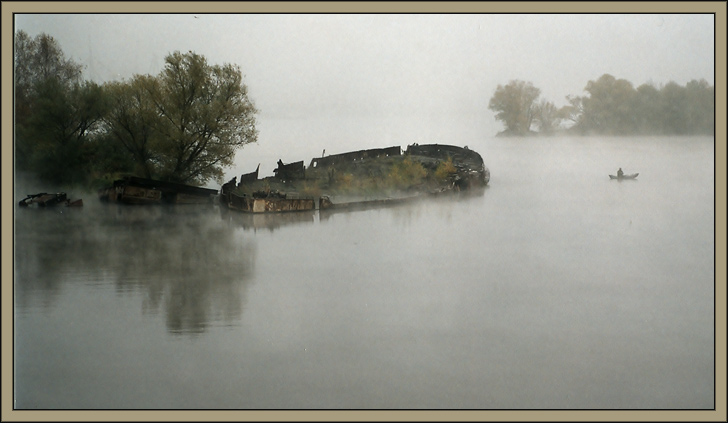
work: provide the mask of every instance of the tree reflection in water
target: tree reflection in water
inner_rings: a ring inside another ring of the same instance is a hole
[[[51,309],[54,300],[67,284],[80,283],[96,285],[113,285],[118,293],[143,292],[142,312],[147,314],[165,313],[167,329],[173,333],[190,334],[201,333],[211,324],[230,325],[241,318],[246,284],[254,272],[256,250],[254,244],[240,236],[239,232],[222,223],[210,206],[150,206],[99,205],[80,210],[19,210],[15,216],[15,289],[16,305],[19,310],[35,305]]]

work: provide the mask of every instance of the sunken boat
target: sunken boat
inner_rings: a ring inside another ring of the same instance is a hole
[[[103,202],[113,202],[139,205],[162,204],[206,204],[212,202],[213,197],[217,195],[217,190],[192,186],[188,185],[131,176],[114,181],[112,186],[98,190],[99,199]]]
[[[71,200],[64,191],[57,193],[45,193],[29,194],[23,200],[19,201],[19,207],[36,207],[40,208],[61,206],[66,207],[79,207],[83,206],[83,200],[79,199]]]
[[[464,147],[440,144],[412,144],[403,151],[400,146],[361,150],[313,158],[307,167],[300,161],[286,164],[280,159],[272,177],[258,178],[259,164],[256,171],[233,178],[221,187],[219,196],[221,207],[248,213],[275,213],[303,211],[331,209],[357,209],[400,204],[425,197],[486,186],[490,179],[490,173],[479,153]]]
[[[238,211],[252,213],[277,213],[307,211],[315,210],[315,203],[313,198],[296,198],[284,193],[265,191],[256,191],[252,195],[240,194],[232,192],[227,196],[228,207]]]

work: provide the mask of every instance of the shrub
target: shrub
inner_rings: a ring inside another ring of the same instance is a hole
[[[386,184],[394,188],[408,188],[422,183],[427,174],[427,173],[421,163],[412,160],[407,156],[404,160],[396,162],[393,166],[388,176],[389,184]]]
[[[452,158],[448,156],[448,160],[440,163],[437,167],[434,173],[435,179],[439,182],[445,182],[451,176],[455,174],[457,170],[453,164]]]

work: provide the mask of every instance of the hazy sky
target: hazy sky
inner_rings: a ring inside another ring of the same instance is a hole
[[[517,79],[530,82],[542,91],[542,98],[563,106],[567,95],[582,95],[587,82],[607,73],[631,82],[635,87],[647,82],[659,86],[673,81],[683,85],[694,79],[704,79],[714,86],[714,16],[710,14],[204,14],[20,14],[15,17],[15,30],[23,30],[33,36],[43,32],[56,38],[67,56],[86,66],[86,78],[99,82],[126,79],[135,74],[156,74],[163,68],[165,56],[174,51],[192,51],[205,56],[210,64],[234,63],[241,67],[251,97],[259,110],[260,141],[281,153],[284,139],[296,137],[341,139],[354,131],[331,133],[332,124],[319,124],[323,128],[270,126],[271,119],[355,116],[376,119],[400,114],[425,120],[450,116],[477,115],[488,127],[481,131],[491,137],[503,127],[486,106],[498,85]],[[354,140],[347,148],[370,148],[396,145],[403,136],[384,129],[379,133],[364,134],[372,144]],[[302,157],[283,158],[284,162],[310,158],[331,141],[322,141],[320,145],[294,153]],[[401,131],[408,135],[416,130],[417,123]],[[254,169],[257,158],[240,165]]]
[[[714,24],[712,15],[618,14],[609,15],[557,14],[504,15],[500,14],[354,14],[343,15],[289,14],[242,14],[114,15],[35,14],[15,16],[16,30],[24,30],[33,36],[43,32],[56,37],[66,55],[87,67],[87,78],[99,81],[130,78],[134,73],[155,74],[161,70],[166,55],[174,51],[192,51],[204,55],[211,64],[234,63],[241,67],[252,97],[263,113],[308,113],[304,110],[376,113],[393,107],[399,110],[455,110],[486,106],[498,84],[505,84],[514,79],[529,81],[542,90],[542,97],[563,106],[566,95],[582,95],[585,84],[607,73],[638,85],[648,82],[658,85],[673,81],[682,85],[691,80],[703,78],[714,85]]]

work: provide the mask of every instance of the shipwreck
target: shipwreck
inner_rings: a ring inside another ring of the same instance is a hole
[[[97,194],[102,202],[114,202],[128,204],[202,204],[211,203],[213,198],[217,195],[217,190],[192,186],[188,185],[131,176],[128,176],[113,182],[112,186],[100,189]]]
[[[278,213],[320,210],[346,209],[350,210],[399,204],[434,195],[485,187],[490,179],[490,173],[479,153],[465,147],[437,144],[412,144],[404,151],[398,146],[361,150],[313,158],[307,167],[300,161],[286,164],[279,159],[273,177],[259,178],[259,166],[254,172],[242,174],[239,183],[236,176],[221,186],[218,198],[221,206],[227,209],[248,213]]]
[[[57,193],[45,193],[29,194],[23,200],[19,201],[19,207],[36,207],[40,208],[61,206],[70,207],[79,207],[83,206],[83,199],[77,199],[71,200],[64,191]]]

